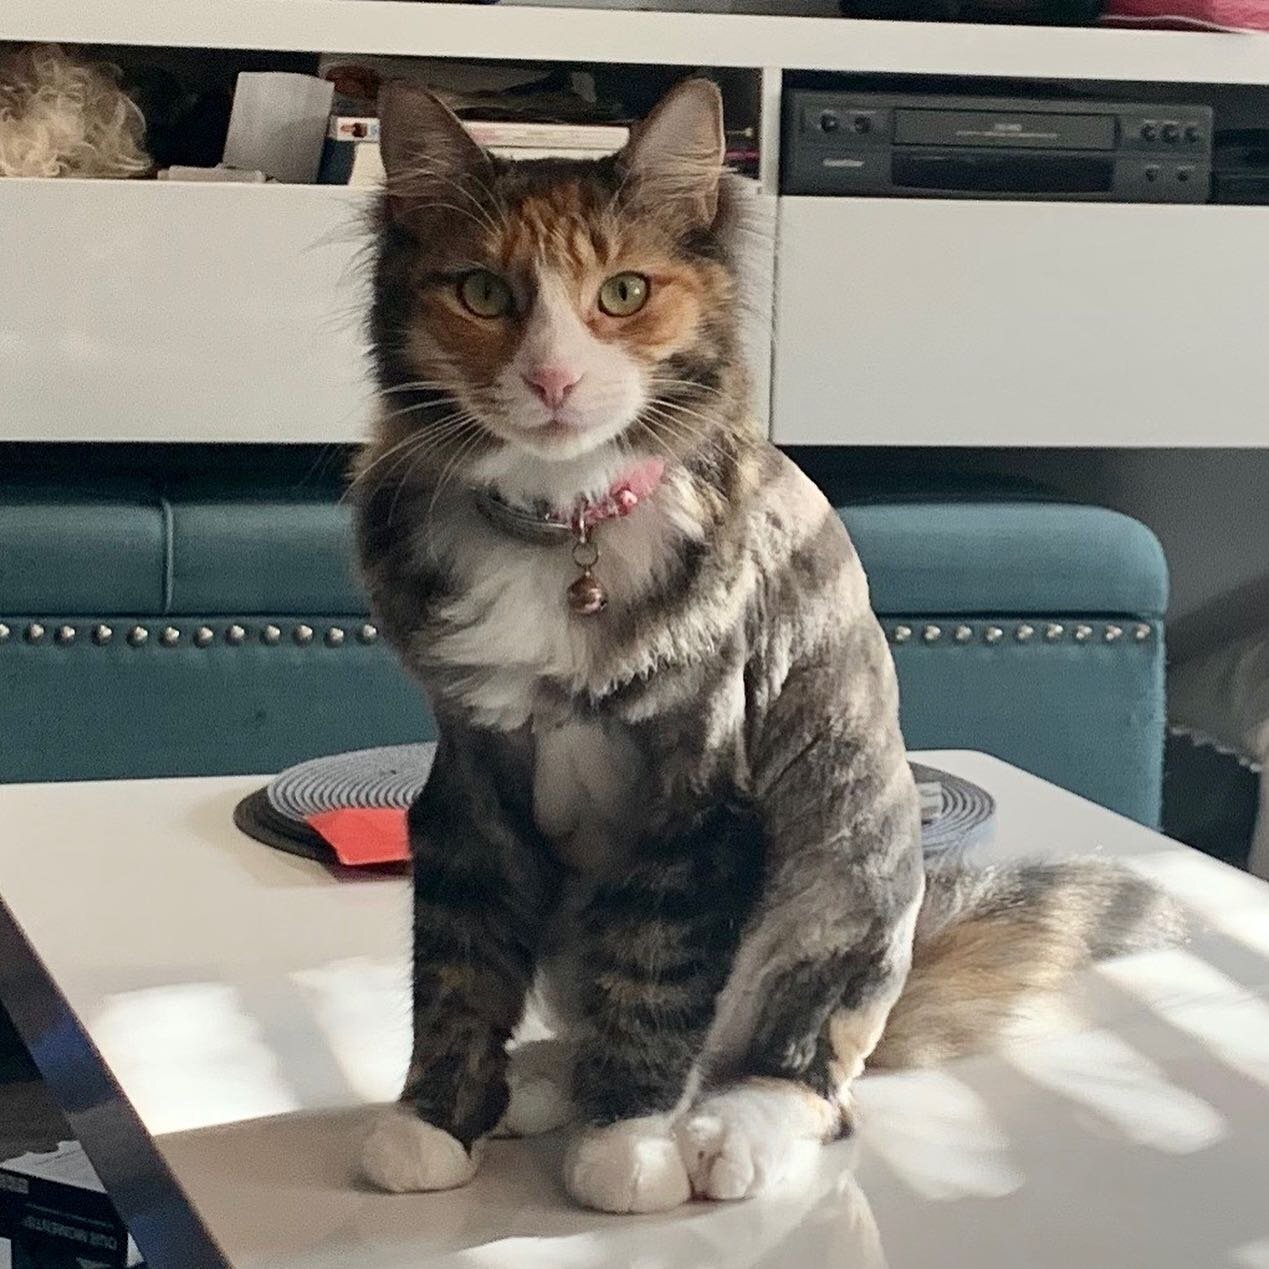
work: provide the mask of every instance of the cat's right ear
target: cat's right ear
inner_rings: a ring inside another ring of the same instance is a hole
[[[464,177],[484,178],[489,172],[489,157],[468,134],[455,114],[430,91],[406,81],[393,81],[384,86],[379,97],[380,151],[385,170],[388,210],[393,219],[408,228],[417,228],[445,204],[464,203],[454,189],[465,190]]]

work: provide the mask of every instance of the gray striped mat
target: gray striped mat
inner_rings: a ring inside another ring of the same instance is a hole
[[[423,787],[435,753],[435,745],[431,742],[366,749],[311,760],[283,771],[267,787],[268,801],[280,815],[302,822],[314,814],[349,808],[407,807]],[[995,809],[994,799],[985,790],[952,774],[915,763],[911,765],[921,793],[923,845],[928,853],[969,845],[988,831]]]

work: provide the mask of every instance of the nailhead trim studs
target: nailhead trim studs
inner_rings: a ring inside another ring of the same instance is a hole
[[[1127,627],[1111,623],[1102,627],[1081,623],[1071,627],[1071,638],[1079,645],[1096,640],[1110,644],[1126,639],[1145,644],[1157,634],[1153,622],[1140,622]],[[60,624],[52,632],[40,621],[29,621],[22,630],[22,640],[31,645],[42,645],[49,641],[66,647],[77,642],[81,631],[74,624]],[[364,645],[376,644],[382,636],[379,627],[366,621],[350,631],[340,626],[328,626],[321,635],[322,642],[331,649],[345,646],[351,638]],[[929,646],[945,639],[967,645],[976,637],[976,627],[963,623],[949,629],[932,622],[919,627],[919,639]],[[1066,636],[1067,626],[1053,621],[1040,628],[1022,621],[1010,630],[1016,643],[1031,643],[1040,633],[1047,643],[1058,643]],[[106,646],[113,642],[116,631],[106,622],[83,628],[95,646]],[[213,646],[218,636],[214,627],[203,624],[191,631],[189,640],[199,649]],[[180,628],[169,624],[157,631],[157,641],[166,648],[177,648],[186,637]],[[237,647],[248,643],[249,627],[234,622],[223,629],[225,643]],[[300,647],[311,645],[318,636],[312,625],[300,623],[290,629],[290,639]],[[270,623],[259,629],[259,641],[267,646],[279,646],[285,638],[283,627]],[[889,628],[888,637],[892,644],[905,644],[917,637],[918,629],[902,623]],[[139,622],[128,629],[125,637],[132,647],[141,647],[149,641],[151,630]],[[981,640],[988,645],[996,645],[1006,638],[1006,629],[998,625],[981,626]],[[0,645],[8,642],[15,633],[9,624],[0,621]]]

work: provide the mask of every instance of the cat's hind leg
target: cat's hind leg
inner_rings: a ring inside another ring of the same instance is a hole
[[[675,1132],[695,1197],[719,1200],[741,1199],[799,1181],[810,1174],[823,1144],[837,1137],[843,1128],[842,1108],[801,1081],[754,1076],[707,1097],[680,1119]]]
[[[751,1197],[807,1175],[823,1144],[850,1130],[851,1086],[879,1038],[907,974],[915,915],[921,899],[919,894],[895,921],[867,921],[859,938],[847,950],[797,961],[765,976],[749,960],[757,948],[760,961],[768,959],[774,929],[758,929],[751,945],[742,951],[720,1009],[720,1033],[725,1030],[730,998],[758,997],[736,1082],[706,1096],[680,1119],[676,1132],[696,1197],[724,1200]],[[745,984],[759,981],[756,992]]]
[[[527,1137],[554,1131],[575,1119],[577,1112],[572,1096],[572,1081],[576,1055],[575,1045],[570,1039],[550,1038],[521,1043],[510,1051],[507,1075],[509,1101],[500,1123],[491,1135],[502,1137]]]

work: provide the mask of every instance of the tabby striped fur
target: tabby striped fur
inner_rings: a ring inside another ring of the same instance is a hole
[[[721,106],[713,85],[691,80],[672,92],[619,156],[590,164],[506,163],[479,152],[436,99],[407,86],[389,88],[381,109],[387,178],[372,324],[383,410],[356,479],[363,570],[385,632],[430,695],[442,736],[432,773],[410,816],[415,888],[414,1049],[400,1108],[380,1123],[366,1147],[365,1171],[387,1189],[434,1189],[467,1181],[491,1132],[539,1129],[578,1108],[565,1181],[579,1202],[620,1212],[669,1207],[689,1197],[740,1198],[778,1182],[806,1146],[841,1132],[852,1083],[874,1052],[891,1060],[944,1056],[987,1041],[1034,991],[1055,988],[1090,954],[1148,942],[1160,926],[1160,903],[1131,878],[1084,863],[932,877],[925,907],[917,799],[899,728],[896,676],[858,558],[837,516],[814,485],[752,427],[737,337],[735,269],[728,253],[741,210],[721,170]],[[663,481],[635,512],[596,531],[610,606],[586,619],[569,612],[563,594],[577,572],[567,550],[513,537],[480,514],[472,490],[491,487],[508,502],[564,508],[603,494],[626,467],[650,456],[667,460]],[[620,321],[594,308],[604,275],[636,268],[651,288],[644,309]],[[561,1037],[525,1050],[526,1075],[506,1051],[535,986]],[[455,298],[469,269],[495,271],[512,296],[502,314],[477,318]],[[533,357],[575,376],[548,410]]]

